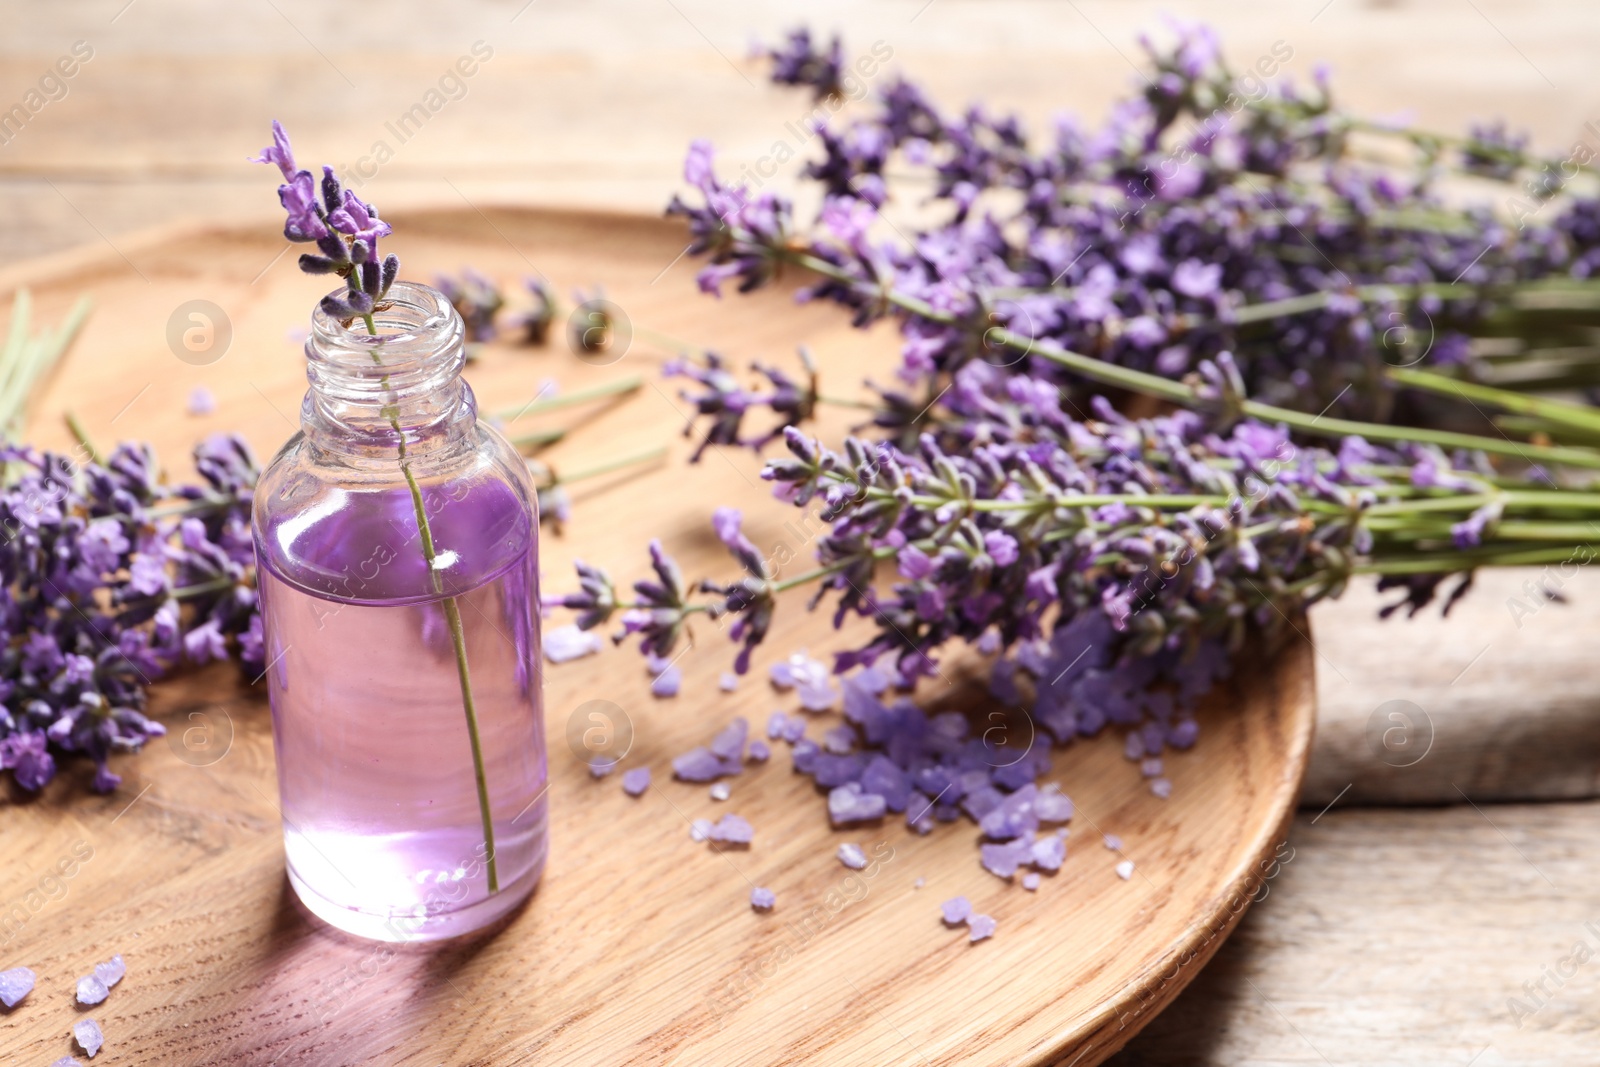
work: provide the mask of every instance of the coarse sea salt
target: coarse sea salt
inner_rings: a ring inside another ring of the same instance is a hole
[[[718,782],[711,786],[709,794],[713,801],[726,801],[729,797],[731,793],[730,788],[726,782]]]
[[[1038,872],[1028,872],[1023,878],[1021,883],[1024,889],[1030,891],[1036,891],[1042,878]]]
[[[51,1064],[50,1067],[82,1067],[79,1061],[70,1056],[64,1056]]]
[[[730,672],[722,672],[719,681],[719,685],[722,691],[727,692],[732,692],[737,688],[739,679],[737,675]]]
[[[747,759],[752,762],[762,763],[767,761],[770,757],[771,753],[770,747],[765,742],[758,739],[750,742],[747,754]]]
[[[571,624],[550,629],[544,634],[543,647],[546,658],[553,663],[563,663],[596,653],[603,647],[600,636],[592,631],[584,631]]]
[[[972,908],[969,900],[964,896],[958,896],[946,901],[941,904],[942,919],[945,923],[952,926],[964,923],[972,913]]]
[[[1161,799],[1168,799],[1172,791],[1172,784],[1170,780],[1165,778],[1154,778],[1150,784],[1150,792]]]
[[[644,793],[649,787],[651,783],[651,772],[648,767],[637,767],[624,772],[622,779],[622,788],[630,796],[637,797]]]
[[[691,839],[696,842],[703,842],[707,840],[713,825],[710,820],[701,818],[692,821],[690,829]]]
[[[855,870],[864,869],[868,864],[867,857],[859,845],[851,843],[839,845],[836,855],[840,862],[848,868]]]
[[[969,942],[976,942],[986,939],[993,935],[997,926],[996,920],[988,915],[978,914],[973,916],[968,920],[969,934]]]
[[[0,973],[0,1002],[8,1009],[13,1008],[33,990],[37,975],[28,967],[17,967]]]
[[[753,828],[749,822],[737,814],[729,813],[722,816],[708,831],[708,837],[711,841],[728,844],[749,844],[753,839]]]
[[[1118,835],[1112,834],[1106,834],[1103,839],[1104,847],[1109,850],[1120,851],[1123,847],[1123,841]]]
[[[107,985],[102,979],[93,975],[79,978],[76,987],[76,998],[78,1003],[86,1005],[97,1005],[106,1000],[109,992]]]
[[[771,910],[775,904],[775,894],[772,890],[762,887],[757,887],[752,890],[750,898],[752,909],[764,911]]]
[[[1115,870],[1116,875],[1125,881],[1131,879],[1135,866],[1131,860],[1123,860],[1116,865]]]
[[[100,1027],[96,1021],[91,1018],[86,1018],[73,1025],[73,1037],[91,1060],[99,1052],[104,1043],[104,1038]]]

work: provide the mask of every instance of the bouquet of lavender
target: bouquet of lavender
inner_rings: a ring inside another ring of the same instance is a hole
[[[1556,170],[1524,217],[1506,220],[1438,191],[1446,169],[1505,184],[1542,166],[1501,129],[1453,140],[1363,122],[1333,110],[1325,79],[1307,96],[1287,87],[1242,97],[1208,33],[1194,31],[1152,58],[1155,77],[1096,133],[1063,123],[1051,148],[1033,150],[1016,121],[975,110],[949,119],[906,81],[892,83],[870,116],[818,134],[826,157],[806,170],[825,192],[814,226],[800,229],[786,199],[719,180],[707,144],[692,146],[684,174],[702,202],[675,199],[667,211],[687,219],[708,293],[733,280],[746,293],[797,269],[809,280],[799,297],[840,303],[860,326],[897,318],[904,341],[896,386],[876,386],[868,423],[834,449],[800,428],[824,397],[815,378],[758,365],[765,386],[747,386],[722,357],[704,353],[671,365],[705,424],[703,448],[784,441],[788,453],[764,465],[776,497],[825,521],[814,570],[784,576],[741,531],[740,513],[724,508],[713,524],[744,573],[690,588],[658,542],[650,545],[654,575],[623,594],[603,569],[579,565],[580,590],[561,599],[585,630],[613,620],[651,656],[665,657],[697,614],[718,621],[739,644],[738,671],[767,634],[780,592],[803,585],[836,599],[835,624],[855,615],[872,621],[867,639],[835,656],[851,727],[828,755],[796,745],[796,766],[835,792],[841,810],[903,810],[917,830],[962,798],[978,740],[946,737],[913,709],[879,703],[877,693],[933,672],[953,641],[994,657],[990,688],[1060,742],[1116,724],[1160,793],[1160,752],[1196,740],[1192,709],[1247,639],[1270,642],[1308,607],[1367,574],[1400,597],[1384,614],[1462,597],[1479,566],[1587,561],[1600,495],[1586,488],[1600,462],[1600,411],[1544,391],[1590,384],[1600,353],[1571,344],[1600,308],[1600,288],[1587,279],[1600,258],[1599,202],[1563,192],[1587,166]],[[901,181],[929,194],[942,219],[910,233],[876,224],[896,190],[897,163],[921,168]],[[829,92],[827,58],[802,31],[775,54],[777,80]],[[1400,167],[1365,160],[1362,137],[1401,139],[1419,158]],[[1042,767],[1031,755],[993,784],[1016,791]],[[764,407],[774,425],[748,434],[743,422]],[[1150,415],[1133,419],[1115,405],[1133,396]],[[987,794],[968,813],[981,820],[1000,802]],[[1566,353],[1554,371],[1544,349],[1561,341]]]
[[[177,488],[165,485],[149,447],[122,444],[107,458],[77,463],[74,458],[15,445],[4,446],[5,482],[0,492],[0,634],[0,769],[9,769],[19,787],[36,792],[55,776],[58,757],[78,753],[95,761],[94,789],[110,792],[121,780],[108,766],[112,754],[136,750],[165,729],[144,716],[149,684],[183,662],[198,664],[236,656],[250,673],[262,671],[261,629],[250,571],[254,560],[248,516],[257,467],[242,439],[221,434],[198,445],[194,457],[202,482]]]

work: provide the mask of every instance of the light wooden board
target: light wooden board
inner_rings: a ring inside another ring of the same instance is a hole
[[[0,1022],[0,1053],[44,1063],[67,1051],[72,979],[115,951],[125,955],[130,975],[95,1013],[117,1063],[352,1064],[1096,1063],[1123,1043],[1191,979],[1228,931],[1281,843],[1312,735],[1312,655],[1297,642],[1207,703],[1200,746],[1169,761],[1173,799],[1153,798],[1111,735],[1059,752],[1053,775],[1078,802],[1067,866],[1031,894],[980,869],[974,828],[961,823],[917,839],[897,821],[847,834],[829,831],[821,799],[780,753],[737,780],[726,805],[668,777],[668,761],[740,713],[758,722],[787,701],[757,680],[776,657],[801,647],[821,653],[842,640],[794,599],[750,678],[732,695],[716,688],[731,649],[710,631],[683,659],[684,696],[657,703],[632,650],[547,670],[553,813],[550,868],[533,902],[493,936],[440,948],[371,946],[326,930],[297,910],[284,879],[267,708],[221,667],[161,687],[155,709],[175,734],[125,765],[127,784],[111,798],[87,796],[83,768],[71,767],[40,799],[0,809],[0,900],[20,901],[78,841],[94,855],[0,947],[0,966],[33,966],[41,988]],[[717,345],[738,360],[784,358],[799,340],[814,346],[831,389],[846,390],[892,361],[893,336],[853,331],[827,308],[797,307],[780,291],[718,304],[692,293],[681,228],[659,220],[466,209],[397,217],[409,277],[470,264],[503,281],[539,269],[564,293],[599,282],[642,332],[621,363],[596,369],[556,345],[544,350],[494,348],[469,374],[485,407],[520,406],[550,377],[569,390],[637,371],[650,382],[627,402],[547,420],[574,427],[552,461],[584,464],[672,441],[670,467],[580,487],[566,538],[545,540],[546,583],[564,589],[574,554],[636,576],[647,537],[661,535],[693,575],[727,572],[706,520],[714,502],[746,504],[756,544],[802,548],[787,509],[767,501],[752,456],[715,452],[686,469],[681,404],[658,370],[666,349],[643,342],[642,327]],[[47,318],[86,288],[99,306],[77,349],[38,402],[33,439],[64,445],[59,415],[71,407],[96,437],[149,437],[178,472],[183,447],[208,430],[238,428],[266,455],[288,434],[304,386],[302,360],[289,334],[322,287],[298,273],[271,232],[211,230],[122,242],[125,256],[77,255],[0,276],[0,293],[27,277]],[[592,698],[613,700],[633,722],[633,761],[653,767],[658,785],[636,802],[613,779],[594,781],[564,742],[569,714]],[[175,358],[164,339],[169,313],[187,299],[214,300],[232,320],[234,344],[218,362],[198,367]],[[688,839],[687,820],[727,810],[746,815],[758,831],[751,849],[718,854]],[[938,903],[959,892],[1000,921],[997,937],[974,947],[939,924]],[[232,735],[225,755],[204,767],[180,737],[197,722]],[[844,840],[885,850],[870,879],[844,870],[832,854]],[[1121,834],[1137,872],[1123,882],[1100,833]],[[217,394],[215,415],[185,417],[184,398],[198,384]],[[746,903],[753,884],[777,891],[777,911],[759,916]]]

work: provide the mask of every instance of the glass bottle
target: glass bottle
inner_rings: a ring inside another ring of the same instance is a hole
[[[374,335],[360,318],[346,325],[317,309],[305,348],[310,389],[301,408],[301,427],[259,479],[253,517],[288,874],[296,893],[312,913],[350,933],[390,941],[430,940],[466,933],[493,922],[525,900],[539,880],[545,860],[547,763],[543,733],[537,571],[537,496],[524,461],[502,436],[477,419],[474,395],[462,378],[464,323],[442,294],[427,286],[398,282],[373,318]]]

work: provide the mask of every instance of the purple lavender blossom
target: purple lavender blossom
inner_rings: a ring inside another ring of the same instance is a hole
[[[315,243],[319,252],[303,254],[298,262],[303,273],[337,275],[347,282],[346,292],[324,296],[321,307],[332,317],[348,320],[370,316],[384,300],[398,273],[399,260],[392,254],[379,261],[378,240],[393,233],[388,224],[379,218],[376,208],[362,201],[353,191],[344,189],[331,167],[324,166],[320,184],[308,170],[297,168],[286,132],[278,121],[273,121],[273,143],[250,161],[278,166],[286,181],[279,188],[280,201],[286,212],[284,237],[294,243]]]

